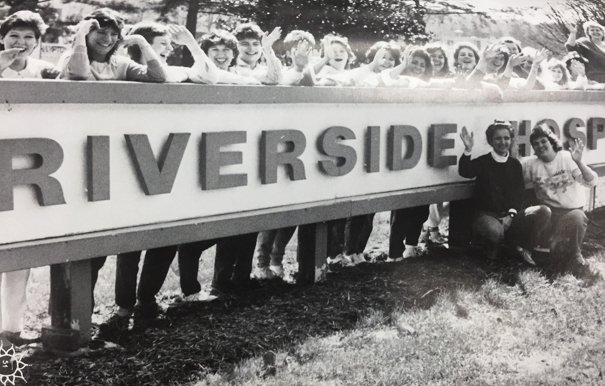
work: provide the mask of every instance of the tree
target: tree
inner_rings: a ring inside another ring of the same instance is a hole
[[[402,40],[408,43],[424,43],[430,39],[425,30],[424,16],[427,14],[453,12],[473,12],[472,7],[465,5],[454,6],[445,1],[431,0],[414,0],[410,1],[396,0],[229,0],[223,1],[203,0],[163,0],[158,8],[161,14],[165,14],[179,6],[188,6],[187,28],[195,34],[195,21],[199,12],[235,16],[244,21],[254,21],[264,30],[270,30],[280,25],[286,33],[294,29],[302,29],[310,32],[318,39],[329,33],[334,33],[347,37],[358,57],[362,57],[366,50],[374,43],[381,40]],[[283,51],[281,44],[276,44],[276,51]]]
[[[594,21],[605,26],[605,6],[602,0],[567,0],[564,5],[557,7],[550,4],[550,10],[547,14],[551,21],[550,23],[541,25],[542,35],[537,35],[534,40],[541,45],[547,48],[555,54],[562,55],[566,54],[565,43],[569,35],[568,25],[578,25],[578,38],[583,34],[581,26],[585,21]]]

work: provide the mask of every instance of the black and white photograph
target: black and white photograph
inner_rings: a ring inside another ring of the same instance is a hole
[[[396,386],[605,385],[605,1],[591,0],[0,0],[0,385],[285,386]]]

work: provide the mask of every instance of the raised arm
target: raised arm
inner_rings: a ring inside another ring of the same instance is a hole
[[[332,41],[330,37],[326,36],[322,41],[323,51],[324,49],[324,55],[320,60],[313,64],[313,69],[316,74],[320,72],[323,68],[330,60],[334,58],[334,53],[332,45]]]
[[[458,168],[459,175],[466,178],[473,178],[477,176],[478,170],[471,160],[470,156],[474,145],[474,132],[469,134],[466,127],[462,127],[460,136],[465,147],[465,150],[459,161]]]
[[[281,28],[277,27],[269,34],[265,33],[262,38],[261,42],[263,53],[267,63],[267,73],[265,79],[261,82],[264,84],[273,85],[281,83],[282,75],[282,68],[281,61],[277,57],[272,47],[275,42],[281,38]]]
[[[74,37],[73,51],[65,63],[59,78],[74,80],[95,80],[94,76],[91,71],[90,64],[90,60],[88,56],[86,42],[86,37],[91,30],[96,28],[100,28],[98,21],[94,19],[80,21],[79,27]]]
[[[568,38],[566,42],[566,46],[569,50],[570,47],[575,47],[577,44],[576,40],[577,38],[577,27],[574,25],[568,25],[566,26],[569,31],[569,33]]]
[[[192,68],[194,71],[190,73],[190,80],[196,83],[203,83],[214,84],[218,82],[219,76],[218,68],[216,66],[208,57],[197,43],[194,37],[188,29],[180,25],[170,25],[168,29],[171,34],[173,43],[186,46],[194,59],[194,64]]]
[[[127,80],[135,81],[163,83],[166,79],[166,73],[157,54],[143,36],[139,35],[129,35],[124,37],[120,44],[133,45],[133,44],[139,46],[142,54],[142,60],[148,65],[144,66],[131,61],[126,71]]]
[[[570,149],[571,157],[578,167],[580,173],[574,173],[574,177],[577,181],[586,186],[595,186],[597,182],[597,176],[595,172],[582,161],[583,150],[585,146],[582,140],[576,138],[570,145]]]
[[[541,63],[545,60],[547,56],[547,52],[546,48],[543,48],[538,51],[533,59],[533,63],[527,78],[525,85],[522,89],[528,90],[532,90],[534,87],[537,79],[538,73]]]

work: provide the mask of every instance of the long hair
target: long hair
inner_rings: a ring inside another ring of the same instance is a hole
[[[429,55],[425,49],[421,47],[411,47],[409,53],[409,58],[413,58],[416,57],[421,58],[425,60],[425,71],[420,78],[425,81],[428,81],[433,75],[433,68],[431,60]],[[411,62],[406,65],[411,65]],[[406,71],[407,73],[407,68]]]
[[[448,57],[443,49],[440,44],[436,43],[430,43],[423,48],[428,52],[429,56],[440,51],[444,58],[444,64],[442,68],[437,72],[433,73],[433,77],[438,78],[442,78],[448,76],[450,72],[449,63]]]
[[[477,47],[471,43],[469,42],[460,42],[462,43],[458,43],[455,47],[453,58],[454,58],[454,66],[457,71],[460,67],[460,64],[458,60],[459,55],[462,49],[466,48],[467,49],[471,50],[475,58],[475,64],[479,63],[480,58]]]
[[[567,86],[571,77],[567,68],[563,62],[559,60],[552,58],[546,65],[549,70],[549,72],[551,68],[555,67],[560,69],[562,73],[562,78],[557,82],[556,83],[561,86]]]
[[[124,18],[117,12],[111,9],[107,8],[101,8],[92,12],[84,17],[84,20],[96,19],[99,24],[100,28],[110,28],[114,30],[118,33],[118,39],[122,39],[122,30],[124,27]],[[108,52],[105,58],[105,62],[109,61],[117,49],[118,44],[115,44],[113,48]],[[87,51],[89,60],[92,56],[92,53],[87,43]]]

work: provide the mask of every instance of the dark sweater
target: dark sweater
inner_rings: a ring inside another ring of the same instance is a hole
[[[521,163],[517,159],[510,157],[503,163],[496,162],[490,153],[471,160],[470,156],[464,155],[460,157],[458,170],[460,176],[467,178],[476,178],[474,197],[477,211],[491,212],[503,216],[509,209],[513,208],[519,211],[524,208],[522,207],[525,187]]]
[[[601,83],[605,83],[605,52],[598,47],[590,40],[586,38],[578,38],[575,46],[566,45],[567,51],[576,51],[589,61],[585,65],[586,75],[588,79]]]

